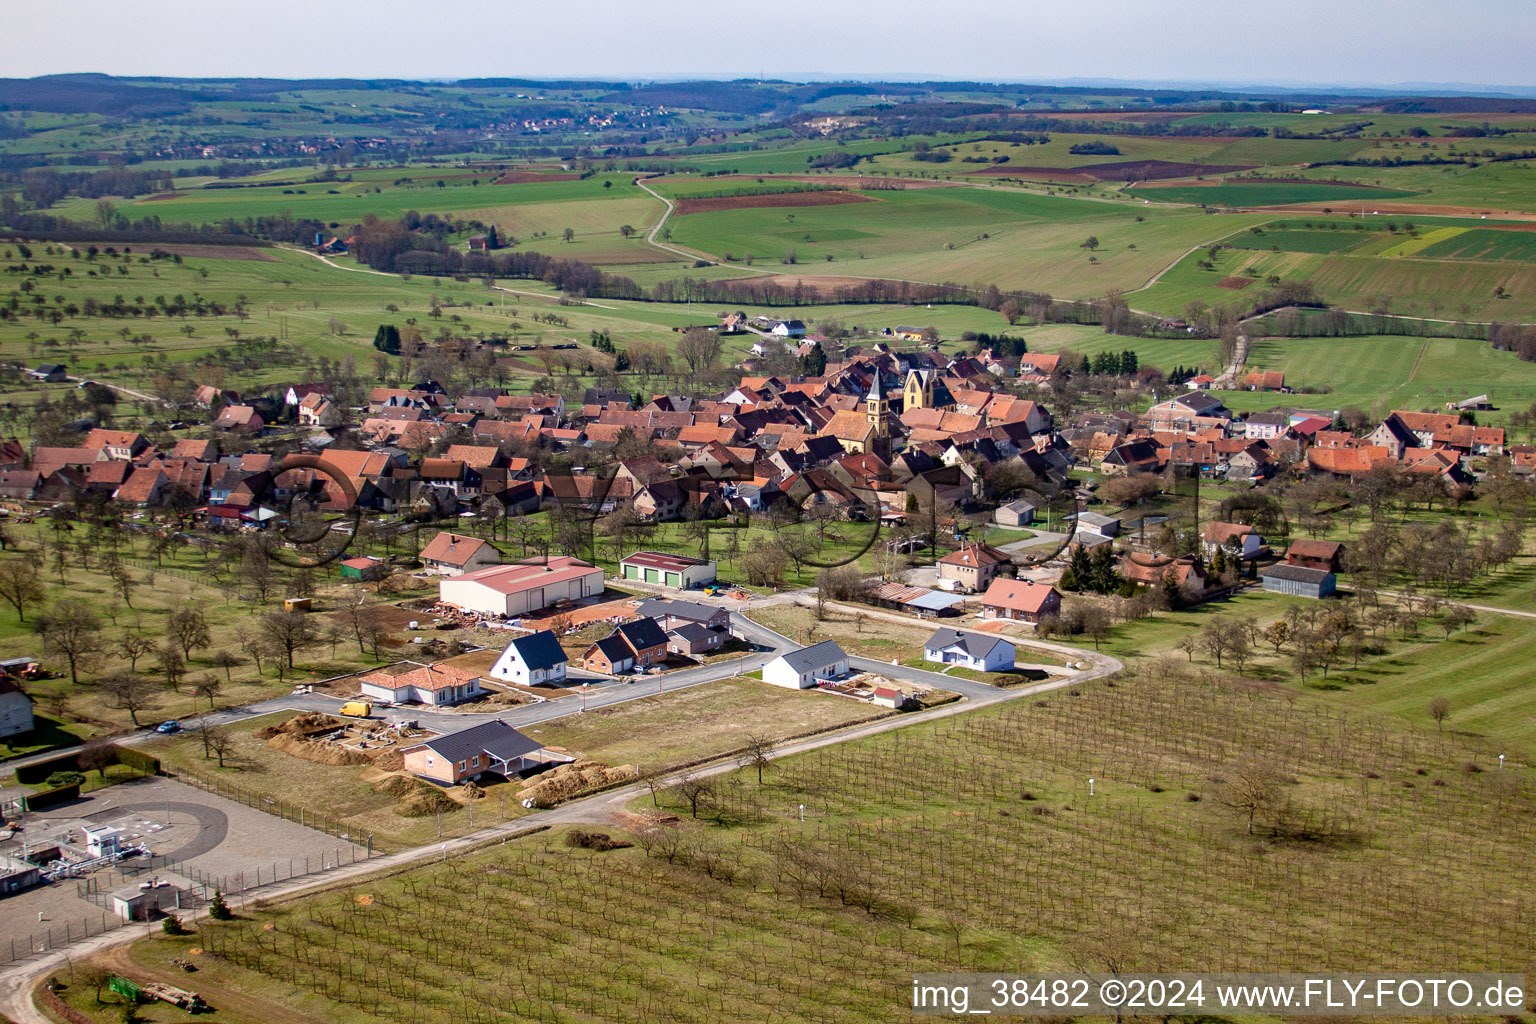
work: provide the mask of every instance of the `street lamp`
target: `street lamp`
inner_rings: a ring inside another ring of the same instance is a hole
[[[1089,788],[1090,792],[1089,793],[1090,798],[1094,796],[1094,792],[1095,778],[1089,778],[1088,780]]]
[[[1498,755],[1500,764],[1501,771],[1504,767],[1506,755],[1502,753]]]
[[[805,809],[804,804],[799,804],[799,810],[800,820],[803,824],[804,820],[804,813]]]

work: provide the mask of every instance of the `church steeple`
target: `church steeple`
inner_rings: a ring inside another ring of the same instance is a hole
[[[889,402],[885,394],[880,371],[877,368],[874,372],[874,378],[866,399],[866,417],[874,428],[874,438],[886,438],[890,436],[889,413]]]

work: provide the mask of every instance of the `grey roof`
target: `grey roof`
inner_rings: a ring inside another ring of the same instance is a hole
[[[779,660],[783,660],[790,668],[799,673],[805,673],[820,669],[838,661],[846,660],[847,655],[835,641],[827,640],[820,643],[781,655]]]
[[[1036,507],[1032,503],[1024,499],[1019,499],[1003,506],[1003,508],[1016,512],[1021,513],[1027,510],[1032,512]]]
[[[1320,584],[1334,574],[1329,571],[1281,563],[1265,569],[1261,574],[1264,578],[1273,578],[1296,582]]]
[[[547,629],[532,634],[515,638],[508,644],[508,648],[515,649],[521,661],[531,669],[547,669],[568,661],[567,657],[554,634]]]
[[[1007,642],[995,637],[990,637],[968,632],[963,633],[946,627],[938,630],[925,642],[925,649],[940,650],[958,646],[973,658],[984,659],[999,645]]]
[[[927,590],[922,593],[902,601],[903,605],[929,611],[944,611],[965,601],[965,597],[958,594],[950,594],[933,590]]]
[[[610,663],[616,663],[633,658],[634,653],[619,634],[616,633],[595,642],[594,646],[607,658]]]
[[[427,741],[425,745],[444,758],[457,763],[484,752],[504,761],[541,749],[542,744],[531,739],[501,720],[493,720],[464,730],[443,735]]]
[[[710,629],[695,622],[687,622],[669,631],[669,635],[677,637],[691,644],[699,644],[707,641],[712,637],[718,634],[718,631]]]
[[[649,648],[666,645],[666,633],[653,617],[645,617],[637,620],[619,625],[614,631],[614,635],[619,635],[637,652]]]
[[[636,610],[643,616],[659,617],[668,616],[700,622],[707,621],[718,614],[722,609],[695,602],[657,598],[651,598],[641,603]]]

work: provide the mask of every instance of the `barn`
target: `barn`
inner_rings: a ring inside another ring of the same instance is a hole
[[[1330,596],[1336,591],[1336,577],[1334,573],[1324,570],[1289,564],[1277,564],[1264,570],[1261,574],[1265,591],[1316,599]]]

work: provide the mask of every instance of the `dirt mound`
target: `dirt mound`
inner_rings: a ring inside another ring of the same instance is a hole
[[[399,771],[404,769],[403,755],[399,749],[390,749],[384,751],[374,758],[372,762],[374,767],[383,771]]]
[[[267,739],[267,745],[273,749],[312,762],[334,766],[363,765],[370,764],[373,760],[366,752],[348,749],[330,742],[308,739],[290,734],[281,733]]]
[[[748,195],[707,197],[675,200],[674,214],[680,215],[736,209],[755,208],[804,207],[871,202],[880,201],[856,192],[824,190],[818,191],[752,194]]]
[[[373,786],[375,792],[383,793],[396,798],[398,802],[394,808],[394,813],[403,817],[423,817],[438,811],[450,811],[458,805],[445,791],[422,780],[395,774]]]
[[[304,737],[326,732],[342,727],[345,723],[339,719],[315,712],[301,712],[279,724],[260,727],[253,734],[257,739],[268,740],[279,735],[289,735]]]
[[[583,760],[561,765],[526,781],[520,796],[522,800],[533,800],[536,807],[549,807],[591,789],[637,780],[639,774],[634,765],[609,767],[595,761]]]

